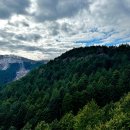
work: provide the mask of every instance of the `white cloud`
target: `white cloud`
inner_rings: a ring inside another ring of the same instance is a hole
[[[23,0],[23,2],[20,0],[2,0],[0,3],[1,7],[0,8],[3,12],[0,12],[0,25],[1,23],[0,32],[0,54],[15,54],[26,57],[36,59],[51,59],[72,48],[86,45],[109,44],[120,44],[125,42],[129,43],[130,39],[130,26],[129,22],[130,18],[130,1],[128,0],[83,0]]]

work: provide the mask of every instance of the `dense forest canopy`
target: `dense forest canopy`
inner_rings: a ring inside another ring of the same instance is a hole
[[[59,57],[51,61],[45,65],[38,68],[32,71],[25,77],[19,80],[1,88],[0,93],[0,126],[1,130],[14,129],[21,130],[19,129],[28,130],[32,129],[41,130],[98,130],[130,130],[130,94],[127,93],[130,91],[130,45],[122,45],[118,47],[94,46],[82,48],[76,48],[63,54]]]

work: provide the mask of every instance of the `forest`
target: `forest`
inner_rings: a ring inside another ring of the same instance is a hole
[[[129,130],[130,128],[130,45],[121,45],[118,47],[112,46],[108,47],[104,46],[96,46],[75,48],[50,61],[46,64],[42,65],[38,68],[33,70],[26,76],[19,80],[6,85],[0,88],[0,130]]]

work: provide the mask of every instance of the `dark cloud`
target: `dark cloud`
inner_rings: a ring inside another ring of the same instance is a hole
[[[33,50],[33,52],[37,51],[42,52],[42,49],[39,48],[34,46],[30,46],[18,44],[13,44],[9,42],[5,42],[1,41],[0,42],[1,49],[8,50],[12,51],[10,52],[23,51],[32,52]]]
[[[73,33],[72,25],[71,25],[68,23],[63,23],[61,26],[61,30],[66,33],[72,35],[73,35],[74,31]]]
[[[2,19],[6,19],[10,17],[11,15],[16,14],[26,14],[27,12],[26,13],[26,8],[29,7],[30,3],[30,1],[28,0],[0,0],[0,18]]]
[[[8,25],[17,27],[21,26],[25,27],[29,27],[30,26],[29,23],[28,23],[24,21],[20,21],[12,22],[8,21]]]
[[[90,0],[37,0],[38,9],[37,10],[34,15],[35,15],[35,19],[38,21],[44,21],[48,20],[51,21],[56,20],[61,18],[70,17],[71,17],[75,15],[81,10],[88,7],[89,3]]]
[[[130,19],[130,0],[103,0],[102,2],[99,0],[95,0],[97,1],[92,3],[94,4],[92,4],[90,10],[90,14],[88,14],[92,17],[94,21],[98,23],[98,22],[102,24],[104,24],[104,23],[111,26],[111,25],[120,24],[119,26],[121,25],[128,24],[128,20]]]
[[[52,23],[49,27],[49,29],[50,35],[55,36],[59,34],[60,26],[60,24],[59,23],[54,21],[55,22],[50,22]]]
[[[29,24],[26,22],[24,22],[20,23],[24,26],[22,27],[29,27]]]
[[[130,16],[130,1],[128,0],[120,0],[119,5],[119,7],[125,12],[123,13]]]
[[[14,34],[13,32],[8,32],[4,30],[0,30],[0,38],[2,38],[6,40],[11,38],[15,35]]]
[[[0,45],[1,49],[6,50],[10,50],[10,52],[14,52],[18,51],[16,52],[20,51],[33,52],[33,53],[38,52],[45,53],[43,54],[51,55],[56,53],[57,54],[61,54],[61,53],[66,51],[66,49],[64,48],[53,48],[55,47],[46,48],[42,47],[30,46],[19,44],[12,44],[9,42],[0,41]]]
[[[43,38],[38,34],[20,34],[18,35],[17,35],[14,37],[18,40],[25,41],[32,41],[36,42],[40,39]]]
[[[72,35],[73,33],[72,25],[71,25],[68,23],[67,22],[59,23],[55,21],[51,21],[50,23],[51,23],[49,27],[48,28],[49,32],[51,36],[57,36],[62,33],[63,34],[64,33],[65,34]]]

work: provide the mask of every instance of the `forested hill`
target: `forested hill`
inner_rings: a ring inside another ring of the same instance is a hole
[[[51,61],[45,65],[38,68],[34,70],[25,77],[11,84],[9,84],[0,90],[0,126],[2,130],[13,129],[21,130],[19,129],[28,130],[32,129],[39,130],[105,130],[130,130],[130,94],[127,93],[130,91],[130,45],[122,45],[118,47],[95,46],[82,48],[76,48],[63,54],[59,57]],[[121,99],[123,95],[127,95],[125,97]]]

